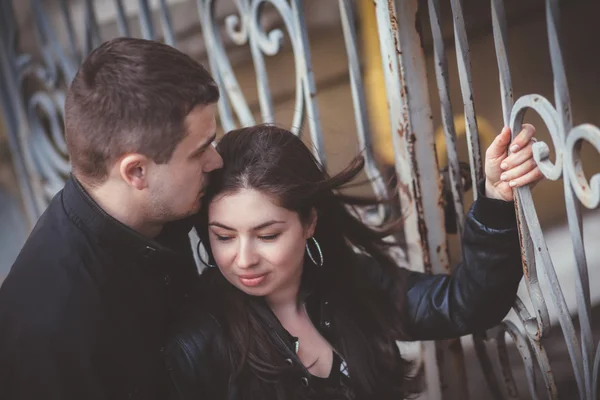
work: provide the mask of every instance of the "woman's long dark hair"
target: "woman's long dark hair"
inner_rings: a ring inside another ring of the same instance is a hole
[[[309,261],[305,262],[300,294],[305,293],[303,286],[315,283],[326,291],[332,311],[334,336],[339,339],[333,344],[347,363],[355,399],[402,398],[409,394],[408,364],[401,358],[395,341],[404,336],[401,312],[402,296],[392,301],[381,292],[372,290],[357,277],[358,257],[355,248],[367,254],[396,282],[403,283],[403,274],[387,253],[388,243],[383,240],[397,224],[384,228],[368,227],[349,211],[348,206],[376,205],[378,200],[339,193],[361,172],[365,160],[360,156],[354,159],[345,170],[330,178],[303,142],[291,132],[275,126],[260,125],[228,132],[216,147],[224,160],[224,167],[212,173],[200,215],[199,236],[210,256],[207,226],[208,205],[216,195],[235,192],[244,188],[254,189],[277,199],[280,206],[298,213],[301,221],[307,221],[313,208],[317,211],[318,219],[314,235],[320,244],[325,260],[324,265],[318,269]],[[219,273],[219,278],[206,289],[206,295],[210,297],[225,333],[228,370],[232,371],[231,377],[243,398],[282,399],[297,398],[286,392],[285,359],[252,306],[252,298],[228,283]],[[310,268],[314,273],[307,273]]]

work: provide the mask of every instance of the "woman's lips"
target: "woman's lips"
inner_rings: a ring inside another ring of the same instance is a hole
[[[266,273],[261,274],[243,275],[238,276],[241,283],[245,286],[250,287],[254,287],[259,285],[265,280],[267,273]]]

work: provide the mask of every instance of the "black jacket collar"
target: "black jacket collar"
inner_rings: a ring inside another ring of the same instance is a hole
[[[62,196],[62,200],[65,211],[69,217],[75,224],[91,233],[92,235],[105,250],[128,255],[132,257],[150,259],[176,253],[174,251],[158,242],[142,235],[118,221],[105,212],[89,195],[75,177],[71,176],[67,181]]]

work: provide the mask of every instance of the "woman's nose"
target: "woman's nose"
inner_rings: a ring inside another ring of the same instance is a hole
[[[257,264],[258,260],[258,256],[255,251],[251,242],[246,240],[241,240],[238,251],[237,262],[238,267],[243,268],[247,268],[251,267],[256,264]]]

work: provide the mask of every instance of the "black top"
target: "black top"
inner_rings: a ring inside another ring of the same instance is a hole
[[[72,176],[39,220],[0,289],[0,399],[88,400],[103,399],[163,399],[168,380],[162,356],[166,329],[173,311],[187,294],[190,278],[197,275],[188,235],[191,224],[185,221],[167,226],[156,240],[146,238],[107,215],[91,198]]]
[[[326,393],[329,391],[338,391],[342,388],[349,388],[349,377],[347,374],[347,368],[346,363],[342,359],[337,352],[333,351],[333,361],[331,370],[329,376],[324,378],[313,375],[311,380],[317,393]]]

